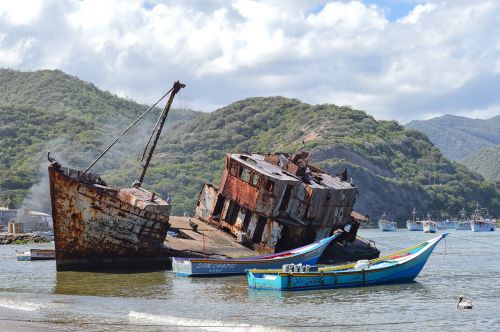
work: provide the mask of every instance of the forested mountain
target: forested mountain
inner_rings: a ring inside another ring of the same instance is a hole
[[[442,152],[447,158],[457,161],[482,148],[500,145],[500,115],[486,120],[478,119],[472,119],[459,116],[446,115],[432,119],[419,121],[411,121],[405,127],[425,132],[429,138]]]
[[[440,210],[454,214],[463,208],[472,209],[477,201],[496,215],[500,215],[500,192],[492,185],[461,165],[446,159],[423,133],[407,129],[393,121],[377,121],[362,111],[331,105],[310,105],[297,100],[278,97],[244,99],[210,113],[185,112],[171,114],[169,126],[163,135],[143,186],[162,195],[172,197],[174,214],[193,213],[196,193],[204,182],[218,183],[224,164],[226,152],[295,152],[304,142],[313,162],[318,166],[332,173],[336,173],[345,167],[360,190],[355,209],[376,219],[385,211],[391,217],[401,221],[407,218],[414,206],[423,214]],[[0,152],[0,183],[4,198],[13,193],[17,195],[16,203],[20,204],[19,198],[46,173],[46,150],[51,148],[52,154],[66,166],[81,168],[87,166],[125,125],[140,114],[146,107],[99,90],[92,85],[58,71],[24,72],[0,71],[0,113],[2,120],[0,127],[0,144],[9,148]],[[158,112],[152,115],[97,165],[95,171],[103,172],[105,181],[115,186],[130,185],[138,176],[140,169],[139,161],[143,146]],[[19,79],[25,75],[31,75],[30,79]],[[44,190],[43,182],[36,189]]]
[[[57,70],[53,71],[47,70],[32,72],[22,72],[0,68],[0,205],[9,198],[12,204],[19,207],[28,190],[46,174],[47,160],[46,155],[48,150],[66,164],[79,168],[85,167],[131,122],[149,107],[100,90],[91,84]],[[138,127],[122,139],[106,158],[96,165],[95,170],[99,172],[119,167],[127,167],[131,160],[137,161],[160,110],[154,108]],[[165,131],[199,114],[189,110],[172,110]],[[36,208],[47,208],[47,195],[42,183],[39,187],[41,194],[33,198]],[[166,82],[167,88],[172,82]]]
[[[421,131],[427,134],[430,139],[442,152],[447,158],[457,161],[465,165],[470,169],[478,173],[486,179],[491,180],[500,180],[500,155],[498,152],[500,148],[500,116],[484,120],[448,115],[423,121],[413,121],[407,124],[406,127]]]
[[[467,166],[470,169],[482,175],[486,180],[492,180],[500,182],[500,145],[498,145],[493,147],[480,149],[472,153],[462,160],[460,162]]]

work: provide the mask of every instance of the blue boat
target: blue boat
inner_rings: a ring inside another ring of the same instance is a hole
[[[286,264],[315,264],[327,246],[343,232],[336,232],[331,236],[311,244],[288,251],[268,255],[229,259],[195,258],[186,258],[172,257],[172,269],[178,276],[219,276],[245,274],[247,269],[271,269],[280,268]]]
[[[246,271],[249,288],[279,290],[304,290],[349,287],[362,287],[381,284],[389,284],[410,282],[419,274],[433,250],[440,240],[446,237],[449,233],[443,233],[442,235],[422,243],[387,256],[371,260],[363,260],[353,264],[337,266],[314,267],[286,265],[279,270],[261,270],[255,269]]]

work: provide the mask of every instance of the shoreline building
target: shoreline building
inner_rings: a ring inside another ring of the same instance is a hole
[[[36,211],[32,211],[28,209],[21,209],[18,213],[17,221],[23,225],[24,232],[45,231],[49,231],[53,230],[53,225],[52,216],[48,214],[41,212]]]
[[[18,210],[14,209],[10,209],[6,207],[0,207],[0,232],[7,231],[7,229],[9,222],[18,220],[17,219],[17,214]]]

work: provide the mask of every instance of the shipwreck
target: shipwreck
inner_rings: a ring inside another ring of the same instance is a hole
[[[346,248],[356,240],[356,233],[363,216],[353,210],[358,191],[352,179],[348,179],[347,170],[335,176],[329,174],[309,163],[307,151],[300,151],[292,155],[284,153],[266,155],[251,153],[234,153],[226,155],[225,166],[220,185],[206,184],[199,191],[196,209],[196,216],[206,222],[223,229],[232,234],[238,242],[261,253],[271,253],[292,249],[325,238],[338,229],[345,231],[342,241],[337,243],[336,251],[342,251],[341,255],[332,254],[332,249],[326,252],[325,262],[349,260],[352,250]],[[353,258],[364,257],[378,257],[379,251],[368,242],[357,239],[357,245],[350,246],[357,251]]]
[[[225,257],[253,255],[257,253],[234,242],[229,235],[213,227],[188,218],[170,217],[171,207],[170,199],[165,200],[141,186],[175,95],[184,85],[177,81],[164,97],[170,93],[170,97],[157,122],[142,156],[145,161],[140,178],[129,188],[115,188],[107,185],[100,176],[89,171],[92,166],[116,143],[117,139],[85,170],[77,170],[62,166],[58,161],[48,155],[50,163],[48,167],[55,244],[56,264],[58,270],[89,270],[169,268],[171,264],[169,257],[182,255],[188,257]],[[160,101],[145,112],[119,136],[124,134]]]
[[[56,265],[58,270],[158,269],[171,267],[170,257],[215,258],[232,258],[277,252],[299,247],[327,237],[339,229],[344,230],[342,241],[335,244],[334,256],[355,239],[358,223],[352,210],[357,194],[357,187],[347,179],[347,172],[333,176],[309,164],[307,152],[301,151],[293,155],[228,154],[220,186],[205,184],[199,193],[196,209],[197,218],[171,217],[171,202],[142,187],[143,181],[174,98],[185,85],[177,81],[170,90],[132,124],[85,170],[77,170],[65,167],[48,154],[49,164],[48,169],[55,245]],[[117,188],[107,185],[98,174],[89,171],[112,146],[162,99],[170,94],[168,100],[158,119],[143,153],[143,168],[139,179],[129,188]],[[368,256],[366,250],[361,250],[361,258],[369,258],[379,254],[374,248],[368,245]],[[340,260],[359,259],[350,252],[348,256]],[[333,252],[331,244],[325,252]]]
[[[171,203],[140,187],[142,183],[162,129],[175,96],[185,85],[177,81],[166,95],[171,94],[161,114],[143,154],[147,157],[140,179],[130,188],[120,189],[107,186],[100,176],[88,170],[118,141],[118,137],[84,172],[64,167],[48,154],[48,158],[51,163],[48,168],[53,222],[57,270],[87,270],[120,267],[132,268],[137,267],[146,268],[165,264],[165,256],[170,253],[163,243],[170,227],[169,219]],[[119,136],[123,135],[161,100],[160,99]]]

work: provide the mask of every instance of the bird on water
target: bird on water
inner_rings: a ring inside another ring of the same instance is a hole
[[[459,299],[457,306],[458,309],[472,309],[473,305],[471,300],[465,299],[463,295],[461,295],[460,294]]]

